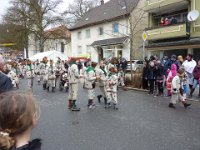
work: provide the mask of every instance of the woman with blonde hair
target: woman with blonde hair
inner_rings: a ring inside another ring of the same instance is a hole
[[[36,125],[39,118],[40,113],[39,112],[39,107],[35,100],[31,94],[18,93],[14,92],[8,92],[10,93],[5,93],[0,95],[0,150],[41,150],[41,143],[39,139],[36,139],[32,141],[30,141],[31,132]]]

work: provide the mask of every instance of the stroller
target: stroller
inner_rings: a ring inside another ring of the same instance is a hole
[[[67,93],[69,89],[68,75],[67,72],[63,72],[60,77],[60,82],[59,87],[60,91],[63,91],[64,88]]]

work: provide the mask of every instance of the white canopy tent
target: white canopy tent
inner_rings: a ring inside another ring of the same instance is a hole
[[[62,60],[68,60],[68,57],[60,52],[56,51],[47,51],[49,52],[36,53],[38,54],[34,55],[31,57],[29,59],[34,62],[34,61],[39,60],[40,61],[45,57],[47,57],[49,61],[50,59],[53,60],[55,63],[57,61],[58,57]]]

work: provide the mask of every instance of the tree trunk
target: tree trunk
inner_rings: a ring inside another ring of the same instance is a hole
[[[29,49],[27,44],[25,48],[26,50],[26,58],[29,58]]]
[[[131,74],[131,85],[134,81],[133,80],[133,72],[132,61],[134,56],[133,55],[133,39],[134,41],[133,32],[132,25],[130,22],[130,33],[131,31],[130,36],[130,62],[131,66],[130,64]]]
[[[39,50],[40,52],[44,52],[44,44],[43,37],[41,37],[39,41]]]

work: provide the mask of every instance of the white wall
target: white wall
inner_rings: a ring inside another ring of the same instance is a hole
[[[72,52],[72,56],[76,57],[76,56],[81,53],[78,53],[78,46],[81,46],[82,48],[82,54],[87,53],[87,45],[90,45],[95,41],[107,39],[113,38],[122,37],[126,36],[129,32],[128,23],[128,19],[121,19],[116,21],[110,22],[106,22],[106,23],[93,26],[90,27],[77,30],[71,32],[71,38]],[[92,61],[98,61],[98,54],[97,50],[92,47],[91,48],[91,56]],[[113,34],[113,24],[114,22],[118,22],[119,24],[119,34]],[[126,58],[129,59],[130,53],[129,47],[130,46],[126,45],[123,51],[123,56],[124,54]],[[91,37],[89,38],[86,37],[86,31],[87,29],[91,29],[90,30]],[[99,35],[99,27],[103,27],[104,31],[104,33],[103,35]],[[78,32],[80,32],[81,30],[82,38],[80,39],[78,39]]]
[[[67,57],[71,57],[71,43],[69,43],[64,39],[47,39],[44,44],[44,51],[48,51],[53,50],[60,51],[61,53],[61,42],[63,42],[65,44],[64,49],[64,53]],[[35,37],[34,34],[30,34],[29,37],[29,57],[30,57],[40,52],[39,49],[39,42],[37,41],[35,41]],[[25,50],[24,53],[25,55]]]
[[[65,44],[64,47],[64,53],[67,57],[71,57],[71,43],[68,43],[67,40],[63,39],[47,39],[45,42],[44,47],[44,51],[48,51],[53,50],[61,52],[61,43],[63,42]]]

